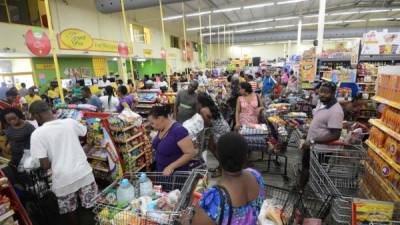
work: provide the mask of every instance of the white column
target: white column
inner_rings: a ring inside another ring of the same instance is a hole
[[[288,47],[287,51],[288,53],[287,54],[289,58],[291,54],[292,41],[290,39],[288,42]]]
[[[301,54],[300,50],[301,52],[301,41],[302,25],[302,20],[300,19],[298,23],[297,41],[297,55],[300,55]]]
[[[282,57],[286,58],[287,52],[287,46],[285,42],[284,47],[284,56]]]
[[[322,53],[323,41],[324,32],[325,16],[326,4],[326,0],[319,0],[320,7],[319,7],[318,26],[318,32],[317,36],[318,44],[316,53],[318,54]]]

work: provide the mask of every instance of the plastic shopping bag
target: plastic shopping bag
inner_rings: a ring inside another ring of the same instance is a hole
[[[183,127],[184,127],[188,130],[189,134],[192,138],[193,139],[195,139],[198,135],[204,128],[204,121],[201,115],[197,113],[189,119],[187,120],[183,123]]]
[[[32,156],[29,149],[25,149],[24,152],[23,156],[18,167],[18,171],[20,172],[27,171],[41,167],[40,166],[40,164],[39,159],[36,158]]]

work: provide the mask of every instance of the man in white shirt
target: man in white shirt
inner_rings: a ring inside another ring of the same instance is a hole
[[[40,126],[32,133],[31,140],[31,147],[30,149],[32,156],[38,158],[43,169],[51,169],[52,175],[52,190],[57,197],[60,213],[66,216],[68,224],[79,225],[79,219],[76,213],[78,194],[84,208],[93,208],[92,200],[98,194],[98,189],[93,174],[92,169],[88,162],[84,151],[78,137],[86,135],[86,127],[74,120],[70,119],[55,119],[48,104],[43,101],[34,101],[29,108],[31,114],[37,121]]]

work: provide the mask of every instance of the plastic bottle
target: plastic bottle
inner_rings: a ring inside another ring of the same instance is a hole
[[[129,183],[128,179],[123,179],[120,183],[118,188],[117,191],[117,201],[119,206],[124,207],[128,205],[135,197],[135,190],[132,184]]]
[[[141,173],[139,178],[139,182],[140,196],[152,196],[153,190],[153,185],[151,181],[146,175],[145,173]]]

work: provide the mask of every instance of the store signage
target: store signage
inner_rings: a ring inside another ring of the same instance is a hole
[[[315,65],[315,60],[311,59],[306,59],[308,60],[302,60],[300,64],[301,68],[300,67],[300,72],[302,79],[302,81],[306,81],[311,82],[315,79],[316,70]]]
[[[143,53],[144,57],[152,57],[152,49],[143,49]]]
[[[47,35],[42,29],[38,28],[33,28],[28,30],[25,34],[25,41],[26,45],[31,52],[35,55],[41,57],[47,56],[50,52],[51,48],[51,45],[49,37]]]
[[[108,52],[119,53],[119,42],[99,39],[96,39],[92,37],[86,32],[82,30],[74,28],[70,28],[72,29],[67,29],[62,31],[58,36],[58,40],[59,48],[63,50],[72,50],[85,51]]]
[[[54,64],[36,64],[35,67],[37,70],[53,70],[55,69]]]
[[[393,33],[383,32],[371,31],[365,34],[364,35],[363,40],[363,44],[361,54],[366,55],[370,54],[391,55],[396,54],[400,54],[400,47],[399,49],[400,41],[400,33]]]
[[[128,46],[123,42],[119,42],[118,47],[118,52],[121,57],[126,58],[128,57],[129,51]]]

